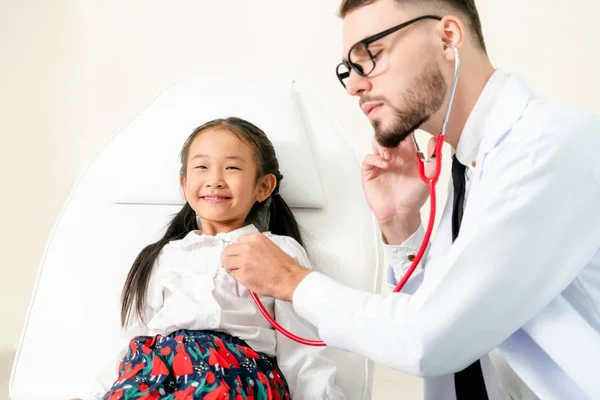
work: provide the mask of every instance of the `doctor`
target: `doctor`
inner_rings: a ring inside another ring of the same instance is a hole
[[[292,302],[299,313],[318,327],[321,339],[331,346],[345,349],[413,375],[425,377],[425,399],[443,400],[528,398],[555,399],[600,399],[600,155],[600,118],[576,107],[537,97],[518,75],[495,70],[487,55],[474,0],[343,0],[340,12],[343,19],[344,63],[336,70],[349,95],[356,96],[375,130],[374,152],[364,159],[362,174],[365,197],[379,222],[389,265],[388,282],[394,286],[411,262],[424,235],[419,212],[429,192],[418,176],[414,145],[408,137],[417,127],[434,134],[440,131],[454,71],[454,51],[445,44],[455,45],[462,59],[459,81],[445,139],[456,150],[452,164],[453,185],[435,238],[419,268],[400,294],[387,295],[368,294],[342,285],[317,272],[304,269],[260,234],[246,236],[224,250],[223,265],[233,276],[253,291]]]

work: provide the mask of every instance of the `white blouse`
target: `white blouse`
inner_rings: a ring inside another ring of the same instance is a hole
[[[193,231],[181,240],[172,241],[162,249],[154,267],[148,288],[145,315],[146,324],[141,324],[137,320],[125,329],[115,345],[118,349],[108,362],[106,370],[99,374],[94,394],[86,398],[99,399],[109,390],[116,378],[119,363],[126,353],[129,341],[135,336],[165,335],[180,329],[221,331],[243,339],[255,350],[277,358],[278,364],[289,385],[291,395],[294,400],[309,399],[345,399],[344,393],[335,385],[336,365],[322,353],[325,348],[305,346],[292,341],[274,330],[258,310],[246,288],[232,278],[221,266],[221,255],[225,246],[234,242],[242,235],[260,232],[252,224],[234,231],[210,236]],[[312,339],[317,339],[316,329],[296,314],[290,303],[260,296],[265,307],[283,327],[300,336]],[[306,252],[293,238],[265,233],[274,243],[304,266],[311,268]]]

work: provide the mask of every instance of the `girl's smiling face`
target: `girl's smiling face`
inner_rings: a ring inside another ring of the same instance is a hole
[[[187,201],[200,218],[202,233],[213,235],[219,232],[228,232],[239,228],[245,225],[246,218],[255,202],[261,202],[268,198],[274,187],[275,177],[271,174],[259,179],[255,155],[251,146],[227,129],[209,129],[202,132],[195,137],[190,146],[187,158],[187,167],[180,179],[182,188]]]

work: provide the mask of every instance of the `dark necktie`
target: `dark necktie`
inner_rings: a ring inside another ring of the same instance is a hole
[[[484,380],[479,359],[465,369],[455,374],[454,379],[457,400],[487,400],[488,398]],[[465,176],[466,166],[462,165],[454,154],[452,165],[452,174],[454,193],[453,201],[452,224],[452,240],[454,241],[458,236],[463,215],[465,195]]]

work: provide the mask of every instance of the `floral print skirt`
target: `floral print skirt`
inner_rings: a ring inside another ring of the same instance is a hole
[[[179,330],[166,336],[158,335],[153,337],[143,336],[135,337],[130,341],[129,350],[119,366],[119,376],[108,393],[104,396],[105,400],[126,400],[131,399],[152,400],[156,399],[179,400],[203,399],[208,400],[224,399],[229,400],[290,400],[290,395],[287,383],[277,365],[276,360],[253,350],[242,340],[222,332]]]

